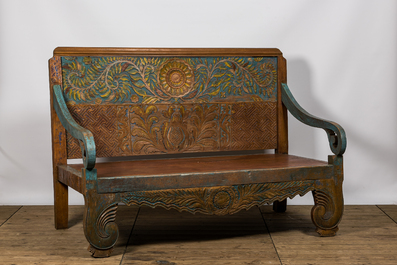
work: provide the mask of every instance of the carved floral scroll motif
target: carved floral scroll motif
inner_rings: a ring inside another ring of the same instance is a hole
[[[292,198],[298,195],[302,196],[308,192],[314,189],[313,184],[315,180],[309,180],[305,181],[301,181],[274,183],[253,184],[202,188],[197,188],[170,190],[146,191],[125,193],[120,195],[120,200],[129,205],[144,205],[152,207],[161,206],[167,209],[176,209],[180,211],[187,211],[193,213],[199,212],[200,213],[222,215],[235,213],[243,209],[248,209],[254,206],[262,205],[268,203],[268,204],[278,200],[280,201],[287,198]]]
[[[277,140],[276,133],[277,61],[275,57],[216,57],[191,58],[111,57],[62,57],[62,80],[65,99],[72,115],[79,124],[93,133],[96,143],[98,157],[110,157],[146,154],[238,150],[275,149]],[[78,141],[67,135],[68,158],[82,157]]]
[[[136,155],[170,153],[224,151],[233,150],[248,150],[271,149],[276,148],[277,138],[276,115],[276,103],[270,102],[257,103],[215,104],[208,103],[204,104],[175,104],[167,105],[163,104],[147,105],[93,105],[89,108],[79,105],[71,106],[70,110],[76,122],[93,133],[96,143],[98,157],[108,157]],[[67,139],[69,159],[82,157],[78,141],[68,134]]]
[[[277,60],[273,57],[236,57],[172,58],[132,57],[62,57],[62,63],[63,87],[66,101],[75,104],[98,104],[104,102],[108,104],[133,103],[141,104],[166,103],[196,103],[220,101],[227,97],[233,101],[264,101],[268,100],[275,101],[277,94]]]
[[[218,141],[219,136],[218,129],[219,104],[197,104],[195,105],[164,105],[160,106],[150,105],[151,106],[140,105],[132,107],[131,122],[133,128],[131,134],[133,138],[133,148],[134,152],[143,154],[163,152],[164,153],[206,151],[219,150]]]

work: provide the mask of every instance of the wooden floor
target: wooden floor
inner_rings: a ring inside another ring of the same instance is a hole
[[[309,265],[322,264],[397,264],[397,205],[381,206],[346,206],[338,235],[331,238],[320,238],[315,232],[310,217],[311,206],[288,206],[287,213],[274,213],[269,206],[243,211],[231,216],[209,216],[198,214],[194,215],[170,210],[119,206],[117,221],[120,231],[120,236],[112,257],[104,259],[94,259],[86,249],[88,244],[84,236],[82,224],[83,206],[70,206],[69,230],[55,230],[53,224],[53,210],[51,206],[0,206],[0,264],[142,264],[165,265],[194,264],[273,264],[294,265],[305,264]]]

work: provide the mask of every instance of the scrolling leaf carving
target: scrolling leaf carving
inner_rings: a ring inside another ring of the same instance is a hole
[[[63,85],[66,100],[79,104],[97,104],[103,101],[110,103],[141,103],[145,104],[164,103],[199,103],[208,102],[228,96],[235,97],[237,101],[247,100],[252,101],[275,100],[277,92],[277,59],[270,57],[256,57],[252,58],[242,57],[171,58],[141,57],[62,57]]]
[[[292,198],[298,195],[302,196],[313,189],[313,180],[306,181],[300,181],[276,183],[254,184],[216,187],[194,188],[185,189],[133,192],[125,193],[120,195],[120,200],[129,205],[144,205],[154,207],[161,206],[167,209],[176,209],[180,211],[187,211],[193,213],[197,212],[207,214],[214,214],[219,215],[232,214],[244,209],[248,209],[252,207],[276,201],[280,201],[288,197]]]

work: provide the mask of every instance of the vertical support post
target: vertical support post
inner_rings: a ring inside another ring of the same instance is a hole
[[[54,196],[54,206],[55,228],[58,229],[64,229],[68,227],[68,186],[58,181],[58,170],[57,166],[63,164],[67,164],[66,141],[66,132],[57,115],[53,106],[53,86],[59,84],[60,86],[62,82],[61,67],[61,59],[59,56],[55,56],[49,60],[50,86],[51,117],[52,150],[53,172]]]
[[[282,103],[281,92],[281,83],[287,83],[287,72],[286,59],[280,55],[278,58],[278,75],[277,112],[278,121],[277,122],[278,126],[277,130],[278,130],[278,138],[276,153],[279,154],[288,154],[288,112],[286,106]],[[285,212],[287,205],[287,198],[281,202],[277,201],[273,203],[273,210],[276,212]]]
[[[279,74],[278,81],[277,107],[278,123],[278,141],[277,146],[276,153],[281,154],[288,154],[288,112],[285,106],[282,101],[281,92],[282,86],[281,88],[281,83],[287,83],[287,77],[286,70],[287,72],[286,63],[286,59],[279,55],[278,60],[278,76]]]

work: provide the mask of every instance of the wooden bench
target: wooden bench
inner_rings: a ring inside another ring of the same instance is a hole
[[[250,207],[273,203],[275,211],[281,212],[286,210],[286,199],[312,191],[314,200],[311,216],[317,232],[322,236],[334,236],[343,213],[343,156],[346,146],[345,132],[338,124],[320,119],[309,114],[298,105],[286,84],[286,61],[278,49],[223,49],[97,48],[61,48],[54,49],[54,56],[49,61],[50,76],[55,216],[55,227],[60,230],[68,227],[68,186],[79,192],[85,197],[84,232],[94,257],[109,256],[119,234],[115,221],[117,204],[156,206],[188,212],[220,215],[231,214]],[[288,155],[287,110],[296,118],[307,125],[324,129],[328,136],[330,148],[333,153],[326,162]],[[83,164],[68,164],[68,159],[82,158]]]

